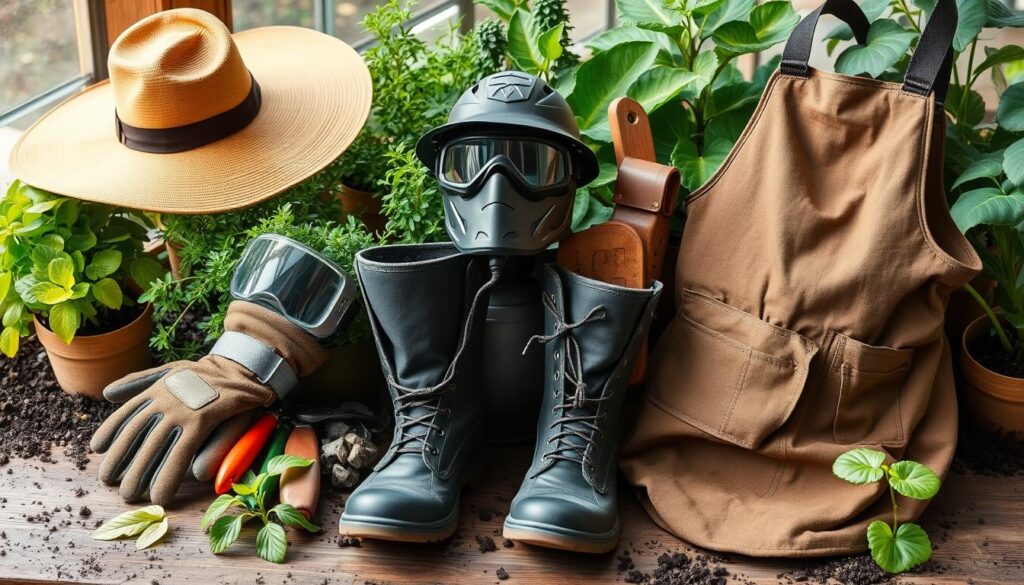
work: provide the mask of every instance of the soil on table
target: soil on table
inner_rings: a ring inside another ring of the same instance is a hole
[[[97,427],[114,409],[114,405],[80,396],[67,394],[59,388],[45,352],[36,338],[25,341],[15,359],[0,359],[0,464],[6,464],[10,457],[37,458],[45,462],[51,462],[51,445],[65,447],[64,454],[82,470],[86,466],[90,438]]]
[[[1007,376],[1024,379],[1024,360],[1013,354],[1007,353],[997,337],[993,335],[978,335],[967,341],[967,349],[971,356],[982,366],[997,373]],[[1012,340],[1013,331],[1007,331]]]

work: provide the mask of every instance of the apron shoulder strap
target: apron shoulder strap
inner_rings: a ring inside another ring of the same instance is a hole
[[[937,103],[943,103],[947,94],[953,59],[953,49],[952,45],[958,22],[958,14],[955,0],[938,0],[923,32],[907,69],[903,87],[904,91],[925,96],[934,90]]]
[[[832,14],[847,23],[851,28],[858,43],[863,45],[867,43],[867,39],[870,23],[859,6],[852,0],[827,0],[823,4],[809,14],[795,27],[788,40],[784,49],[780,65],[780,69],[783,74],[805,77],[809,74],[810,69],[808,64],[811,54],[816,26],[821,14]]]

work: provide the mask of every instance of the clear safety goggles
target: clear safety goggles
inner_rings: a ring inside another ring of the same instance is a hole
[[[543,141],[527,138],[497,137],[469,137],[447,144],[441,154],[440,179],[452,187],[466,188],[486,178],[495,166],[511,167],[524,186],[538,190],[564,185],[570,179],[570,164],[568,155],[565,149]]]
[[[277,312],[299,327],[319,338],[328,338],[347,322],[355,312],[350,310],[358,296],[355,283],[342,269],[329,259],[300,243],[286,237],[274,234],[257,236],[248,244],[235,270],[231,283],[231,294],[234,298],[259,304]]]

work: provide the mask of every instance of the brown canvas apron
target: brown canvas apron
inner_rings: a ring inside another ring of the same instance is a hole
[[[851,552],[866,549],[865,528],[871,519],[888,518],[889,501],[883,485],[855,486],[833,477],[830,466],[838,455],[858,445],[883,450],[893,458],[918,460],[944,475],[950,463],[956,442],[957,415],[949,349],[942,325],[949,294],[980,271],[980,260],[949,217],[941,179],[944,129],[941,101],[949,80],[948,55],[956,17],[953,0],[940,1],[902,84],[825,73],[806,67],[815,24],[822,11],[842,17],[863,37],[867,22],[853,1],[829,1],[794,29],[779,70],[769,82],[750,123],[717,174],[690,197],[676,276],[678,313],[652,353],[648,386],[634,433],[622,448],[621,467],[656,523],[685,540],[712,549],[761,556],[808,556]],[[926,503],[902,499],[901,520],[918,517]]]

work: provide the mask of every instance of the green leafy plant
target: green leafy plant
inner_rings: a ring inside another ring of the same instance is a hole
[[[840,455],[833,464],[833,473],[839,478],[857,485],[873,484],[883,480],[887,481],[892,507],[892,524],[879,520],[872,521],[867,530],[867,539],[872,556],[878,566],[889,573],[902,573],[926,561],[931,557],[932,547],[927,533],[917,524],[899,521],[897,494],[917,500],[926,500],[936,496],[942,480],[931,469],[915,461],[902,461],[886,464],[886,456],[883,452],[865,448],[857,448]]]
[[[266,472],[256,475],[249,471],[241,484],[232,485],[233,494],[220,495],[208,508],[201,521],[201,529],[209,531],[210,550],[215,554],[221,554],[236,541],[243,527],[249,520],[258,519],[263,523],[256,537],[256,553],[265,560],[276,563],[284,563],[287,551],[287,540],[283,525],[306,530],[310,532],[319,532],[320,528],[307,520],[303,514],[289,504],[280,503],[267,510],[266,497],[270,486],[277,484],[268,480],[279,475],[289,468],[306,467],[312,464],[311,460],[291,455],[279,455],[270,460]],[[226,514],[233,509],[241,510],[239,514]]]
[[[166,535],[169,529],[169,519],[160,505],[152,505],[142,508],[125,512],[107,521],[93,532],[93,538],[97,540],[113,540],[128,537],[136,537],[136,549],[141,550],[151,547]]]
[[[11,358],[18,352],[21,337],[29,336],[33,313],[68,345],[83,327],[89,327],[90,332],[104,332],[109,323],[124,324],[114,317],[123,308],[136,305],[130,286],[145,287],[164,276],[164,268],[143,251],[151,221],[142,213],[66,198],[14,181],[0,203],[0,312],[3,316],[3,329],[0,333],[0,351]]]
[[[270,201],[241,211],[214,215],[166,216],[162,218],[168,239],[178,246],[183,278],[175,279],[169,275],[154,284],[142,299],[153,301],[156,327],[150,344],[163,361],[195,358],[221,334],[230,296],[230,279],[245,247],[251,239],[261,234],[272,233],[292,238],[326,255],[354,277],[353,260],[355,253],[376,243],[376,238],[355,218],[349,217],[344,223],[333,220],[341,214],[335,202],[326,196],[337,179],[338,167],[333,166]],[[369,338],[368,325],[360,318],[333,342],[341,344]]]
[[[504,61],[506,66],[539,76],[549,82],[569,71],[579,63],[579,58],[571,49],[569,16],[564,0],[534,0],[532,10],[527,0],[477,0],[477,3],[491,9],[505,24],[506,39],[503,44],[507,51]],[[483,24],[490,21],[485,20],[478,27],[494,26]]]
[[[433,173],[416,157],[414,149],[403,142],[392,147],[386,154],[389,168],[380,184],[383,188],[382,211],[389,221],[381,240],[396,243],[419,243],[433,241],[443,241],[448,239],[444,226],[444,205],[441,192]]]
[[[413,1],[389,0],[364,17],[363,25],[376,41],[363,55],[373,80],[374,96],[370,117],[364,129],[340,160],[343,183],[352,187],[377,193],[389,167],[388,151],[399,142],[412,146],[424,132],[445,122],[449,110],[463,90],[471,85],[481,76],[477,68],[478,52],[473,35],[462,35],[454,25],[436,41],[429,43],[415,36],[408,23],[412,18]]]

